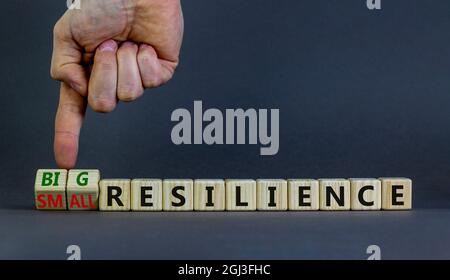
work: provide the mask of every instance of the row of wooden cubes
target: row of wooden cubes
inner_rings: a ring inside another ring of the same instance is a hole
[[[137,211],[244,211],[265,210],[269,211],[304,210],[404,210],[412,208],[412,181],[406,178],[352,179],[260,179],[256,180],[230,179],[200,179],[196,180],[186,179],[100,179],[100,170],[85,170],[39,169],[36,175],[35,188],[36,208],[44,210],[66,210]]]

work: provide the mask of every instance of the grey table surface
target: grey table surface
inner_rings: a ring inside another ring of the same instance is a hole
[[[58,84],[49,78],[53,24],[65,10],[65,1],[41,0],[15,0],[2,2],[0,12],[0,54],[2,58],[0,69],[0,156],[0,259],[65,259],[67,245],[79,245],[84,259],[364,259],[368,245],[379,245],[383,259],[449,259],[450,252],[450,0],[414,0],[383,1],[382,11],[368,11],[364,1],[311,0],[293,1],[258,0],[205,0],[183,1],[186,28],[180,66],[173,80],[163,87],[149,91],[136,103],[119,105],[113,114],[100,115],[88,110],[80,144],[78,168],[99,168],[103,178],[119,177],[196,178],[309,178],[405,176],[413,180],[413,210],[404,212],[381,212],[179,213],[105,213],[41,212],[34,210],[33,186],[36,169],[55,167],[52,151],[53,120],[57,104]],[[280,149],[277,155],[260,157],[258,145],[174,145],[169,138],[173,124],[169,118],[174,109],[184,107],[192,110],[193,100],[202,100],[205,108],[280,108]]]

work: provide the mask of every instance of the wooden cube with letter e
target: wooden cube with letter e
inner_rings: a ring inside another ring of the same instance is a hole
[[[131,182],[131,211],[162,211],[163,200],[162,195],[162,179],[133,179]]]
[[[412,180],[407,178],[380,178],[382,186],[382,210],[408,210],[412,208]]]

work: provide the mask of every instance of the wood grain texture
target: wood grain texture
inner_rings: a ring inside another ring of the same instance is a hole
[[[407,178],[378,178],[381,180],[382,188],[382,210],[405,210],[412,209],[412,180]]]
[[[69,170],[68,176],[67,187],[67,202],[69,210],[97,210],[98,208],[99,187],[100,175],[100,171],[96,169],[88,169],[84,170],[78,169]]]
[[[100,188],[99,205],[99,211],[130,211],[130,189],[131,179],[104,179],[100,181],[99,186]]]
[[[162,211],[163,202],[162,181],[161,179],[133,179],[131,182],[131,211]]]
[[[39,169],[36,174],[35,183],[35,200],[36,208],[40,210],[67,210],[66,196],[67,170],[63,169]]]
[[[225,181],[221,179],[198,179],[194,181],[194,210],[199,211],[225,211]]]
[[[288,179],[288,194],[289,198],[288,209],[294,211],[312,211],[319,210],[320,205],[319,185],[319,181],[314,179]]]
[[[351,194],[350,181],[345,179],[319,179],[320,197],[320,210],[330,211],[334,211],[351,210]]]
[[[167,179],[163,181],[163,211],[192,211],[194,202],[193,191],[193,180],[189,179]]]
[[[257,210],[264,211],[286,211],[288,206],[288,200],[287,181],[283,179],[259,179],[256,181],[257,189]]]
[[[377,179],[371,178],[364,179],[362,178],[350,178],[351,192],[351,210],[381,210],[381,181]]]
[[[256,211],[256,181],[248,179],[229,179],[225,180],[226,190],[226,210],[231,211]]]

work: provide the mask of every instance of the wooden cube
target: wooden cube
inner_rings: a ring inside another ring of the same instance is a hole
[[[411,179],[405,178],[380,178],[382,186],[382,210],[407,210],[412,208],[412,183]]]
[[[226,210],[231,211],[256,211],[256,180],[251,180],[229,179],[225,180],[226,188]]]
[[[133,179],[131,182],[131,211],[162,211],[163,198],[162,189],[162,179]]]
[[[100,176],[100,171],[92,169],[90,170],[69,170],[68,176],[67,187],[67,201],[69,210],[94,210],[98,209],[99,184]]]
[[[193,204],[194,199],[193,194],[193,180],[189,179],[168,179],[163,181],[163,211],[193,211]]]
[[[320,197],[320,210],[329,210],[333,211],[344,210],[351,210],[351,195],[350,197],[351,190],[350,185],[350,181],[345,179],[319,179]]]
[[[318,180],[312,179],[289,179],[288,184],[289,210],[300,211],[308,211],[319,210],[320,197],[319,194],[319,184]]]
[[[102,179],[99,184],[100,188],[99,209],[101,211],[130,211],[130,179]]]
[[[199,211],[225,211],[225,184],[224,180],[220,179],[199,179],[194,181],[194,210]]]
[[[369,178],[370,179],[355,178],[350,179],[351,191],[351,210],[381,210],[381,181],[377,179]]]
[[[282,179],[259,179],[256,181],[257,189],[257,210],[266,211],[283,211],[287,210],[287,181]]]
[[[67,170],[63,169],[39,169],[36,174],[35,183],[35,200],[36,208],[40,210],[67,210],[66,195]]]

